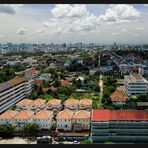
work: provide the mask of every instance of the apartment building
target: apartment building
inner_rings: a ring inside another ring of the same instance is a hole
[[[112,141],[113,142],[122,144],[123,143],[147,143],[148,139],[148,111],[136,110],[118,110],[98,109],[94,109],[92,110],[91,121],[91,133],[92,143],[95,144],[100,143],[104,143],[108,141]]]
[[[133,95],[138,95],[142,93],[143,94],[144,94],[148,93],[148,81],[145,79],[139,74],[131,74],[127,76],[126,75],[124,79],[125,91],[129,97]]]
[[[0,85],[0,113],[1,113],[9,108],[13,105],[15,104],[26,97],[31,93],[33,86],[33,80],[30,80],[25,77],[16,77],[8,81],[1,84]]]
[[[57,126],[57,130],[71,131],[72,129],[72,120],[74,113],[75,112],[67,109],[64,110],[59,112],[57,116],[56,115],[57,124],[56,128]]]
[[[33,122],[37,124],[39,127],[39,129],[50,129],[53,123],[53,112],[48,110],[43,110],[39,111],[36,115],[33,116]]]
[[[67,109],[74,110],[78,110],[79,106],[79,100],[75,99],[69,99],[65,101],[64,104],[64,108]]]
[[[90,112],[85,110],[78,110],[77,112],[76,110],[72,119],[73,130],[76,131],[89,130],[90,128]]]

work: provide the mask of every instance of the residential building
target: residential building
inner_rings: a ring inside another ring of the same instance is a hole
[[[57,130],[71,131],[72,129],[72,120],[74,113],[75,112],[67,109],[64,110],[59,112],[57,116],[56,115],[57,124],[56,128],[57,126]]]
[[[25,73],[25,77],[29,78],[30,79],[34,79],[38,77],[39,73],[39,71],[34,69],[29,69],[31,70],[27,70]]]
[[[79,102],[79,100],[75,99],[69,99],[65,101],[64,104],[64,108],[67,109],[74,110],[78,110]]]
[[[31,92],[33,87],[33,81],[28,79],[24,77],[16,77],[8,81],[1,84],[0,85],[0,113],[6,110],[21,100],[25,98],[29,95],[30,95]]]
[[[148,81],[145,79],[139,74],[131,74],[127,76],[126,75],[124,79],[125,91],[126,92],[128,96],[136,95],[136,96],[142,93],[143,94],[144,94],[148,93]]]
[[[90,111],[82,110],[77,110],[79,111],[75,111],[73,118],[73,124],[72,122],[73,126],[73,130],[76,131],[89,130],[90,128]]]
[[[82,109],[91,110],[92,108],[92,100],[90,99],[83,99],[79,101],[79,109],[84,110]]]
[[[50,110],[52,110],[54,115],[57,115],[59,111],[60,111],[62,107],[61,100],[57,99],[53,99],[49,100],[46,104],[46,108]]]
[[[12,110],[8,110],[6,111],[0,115],[0,125],[11,124],[11,125],[15,122],[13,120],[14,116],[19,112]]]
[[[148,111],[136,110],[117,110],[99,109],[94,109],[92,110],[91,121],[91,134],[92,142],[93,144],[102,143],[109,141],[117,143],[147,143],[148,139]]]
[[[33,100],[30,104],[30,108],[33,110],[39,109],[43,109],[46,105],[46,100],[38,98],[38,99]]]
[[[53,123],[53,112],[48,110],[42,110],[38,112],[37,111],[36,115],[33,116],[33,122],[37,124],[39,127],[39,129],[50,129]]]
[[[34,112],[31,110],[19,110],[21,111],[17,113],[14,118],[14,123],[16,124],[16,128],[17,132],[18,130],[22,130],[26,123],[32,123],[33,119],[31,118],[34,116]]]
[[[126,104],[126,99],[127,101],[128,97],[124,90],[124,87],[120,86],[122,87],[117,87],[117,88],[110,96],[111,100],[113,105],[118,106],[122,106]]]
[[[26,109],[30,109],[32,107],[30,105],[33,100],[28,99],[24,99],[22,100],[16,104],[17,108],[24,109],[25,110]]]

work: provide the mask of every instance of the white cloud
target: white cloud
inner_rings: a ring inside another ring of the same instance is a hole
[[[135,30],[140,31],[144,30],[144,28],[142,27],[137,27],[139,28],[135,28]]]
[[[104,15],[100,15],[99,19],[102,21],[106,22],[110,22],[119,23],[128,22],[137,20],[140,16],[140,12],[136,10],[133,6],[124,4],[116,4],[114,5],[110,5],[110,8],[106,10],[105,14]]]
[[[23,28],[20,28],[17,30],[17,34],[22,35],[26,34],[27,30]]]
[[[110,35],[115,36],[119,34],[120,33],[116,32],[114,32]]]
[[[123,32],[127,32],[127,29],[126,28],[122,28],[121,31]]]
[[[0,34],[0,38],[3,38],[4,36]]]
[[[7,14],[15,14],[18,9],[18,8],[24,6],[21,4],[0,4],[0,13],[2,14],[6,13]]]

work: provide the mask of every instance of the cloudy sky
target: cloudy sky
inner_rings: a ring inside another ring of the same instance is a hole
[[[101,43],[105,43],[109,44],[114,42],[121,43],[148,43],[148,5],[144,4],[137,4],[131,5],[124,4],[120,5],[116,4],[114,5],[110,4],[81,4],[77,5],[61,4],[24,4],[0,4],[0,42],[3,43],[9,42],[18,43],[24,42],[31,43],[52,43],[50,42],[59,43],[65,42],[69,43],[82,42],[88,43],[92,42]]]

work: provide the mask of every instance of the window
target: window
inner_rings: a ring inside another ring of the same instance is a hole
[[[65,120],[66,122],[66,119]]]
[[[64,126],[67,127],[67,125]]]

